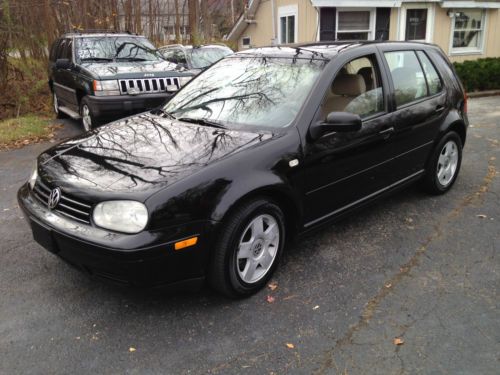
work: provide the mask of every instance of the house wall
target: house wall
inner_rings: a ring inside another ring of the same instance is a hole
[[[298,9],[297,42],[308,42],[316,40],[318,23],[317,18],[317,12],[309,0],[275,0],[275,16],[276,38],[278,38],[278,10],[280,6],[297,5]],[[238,40],[238,50],[244,49],[241,40],[245,37],[251,37],[251,47],[257,47],[271,45],[273,36],[272,29],[272,15],[271,0],[261,0],[255,15],[255,19],[256,23],[249,24],[241,35]]]
[[[500,9],[486,9],[485,39],[482,53],[470,54],[450,54],[450,47],[452,20],[447,14],[448,10],[436,4],[434,17],[433,43],[439,45],[452,61],[461,61],[487,57],[500,57]],[[317,40],[319,17],[317,10],[313,7],[310,0],[275,0],[275,10],[276,42],[278,37],[278,10],[280,6],[297,5],[298,9],[298,29],[297,42],[311,42]],[[238,50],[243,49],[242,42],[243,37],[251,37],[251,47],[267,46],[272,44],[272,19],[271,0],[261,0],[255,15],[255,24],[249,24],[238,40]],[[400,9],[396,8],[391,8],[390,21],[389,40],[399,40]]]
[[[452,54],[450,49],[451,38],[452,20],[447,14],[448,9],[442,8],[436,5],[433,42],[441,47],[445,53],[449,56],[450,60],[454,62],[460,62],[466,60],[489,57],[500,57],[500,29],[499,25],[500,21],[498,9],[486,9],[485,35],[483,53],[465,54]]]

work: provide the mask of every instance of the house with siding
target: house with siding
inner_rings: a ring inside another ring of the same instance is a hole
[[[258,46],[321,41],[344,40],[405,40],[429,42],[439,45],[450,57],[453,62],[479,58],[500,56],[500,1],[455,0],[451,1],[431,0],[424,1],[414,0],[409,1],[403,0],[249,0],[245,11],[227,36],[228,40],[236,42],[239,50]]]

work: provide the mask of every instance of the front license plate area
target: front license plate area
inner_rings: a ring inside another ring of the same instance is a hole
[[[31,224],[33,237],[35,241],[45,248],[47,250],[53,253],[57,253],[58,252],[53,239],[52,234],[52,230],[49,228],[35,221],[32,221]]]

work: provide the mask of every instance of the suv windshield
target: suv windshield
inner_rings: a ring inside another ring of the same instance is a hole
[[[156,51],[155,47],[144,37],[125,36],[114,36],[107,35],[100,37],[90,37],[76,38],[76,56],[79,61],[110,61],[114,60],[151,61],[158,61],[160,58]]]
[[[233,54],[231,50],[224,48],[218,48],[203,47],[199,48],[193,48],[187,53],[190,55],[192,67],[196,69],[202,69],[207,67],[213,64],[229,54]]]
[[[230,57],[217,63],[191,82],[165,105],[164,110],[178,118],[200,119],[225,125],[238,124],[249,126],[284,127],[288,125],[293,121],[326,63],[324,60],[259,57]]]

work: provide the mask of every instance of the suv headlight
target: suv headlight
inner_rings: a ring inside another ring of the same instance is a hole
[[[93,211],[93,220],[95,224],[103,228],[125,233],[137,233],[141,231],[146,227],[148,220],[148,212],[146,206],[142,203],[136,201],[122,200],[117,200],[115,201],[107,201],[97,204]]]
[[[120,95],[120,91],[119,84],[117,80],[94,80],[93,82],[93,86],[94,92],[96,96],[119,95]]]
[[[35,162],[34,167],[32,171],[29,179],[28,182],[31,189],[32,191],[33,189],[38,176],[37,167],[37,162]]]
[[[191,76],[181,76],[180,78],[179,76],[179,80],[181,87],[182,87],[187,83],[194,77]]]

